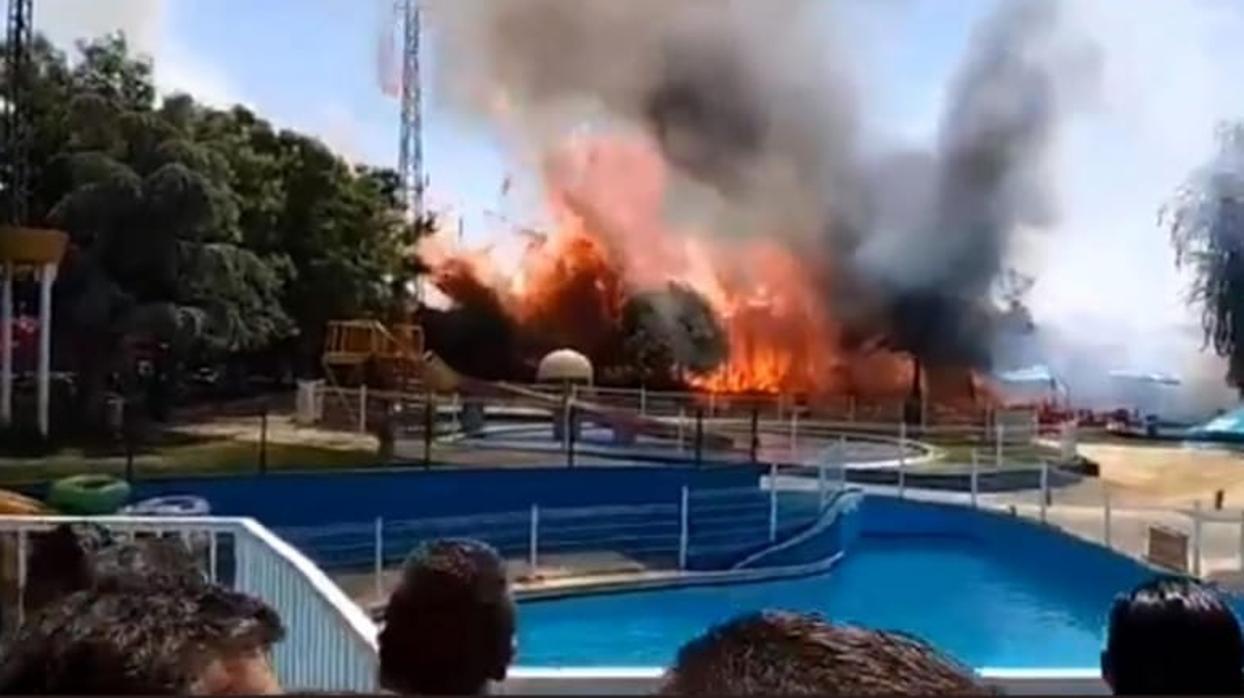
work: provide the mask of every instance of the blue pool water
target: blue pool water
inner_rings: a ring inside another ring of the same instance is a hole
[[[967,537],[896,537],[864,534],[835,568],[826,574],[794,580],[611,594],[529,602],[521,605],[519,662],[526,666],[667,666],[680,646],[713,623],[746,611],[771,608],[819,612],[837,621],[914,633],[973,667],[1034,668],[1096,667],[1104,631],[1105,614],[1114,595],[1140,581],[1141,575],[1080,568],[1018,553],[1017,549]]]

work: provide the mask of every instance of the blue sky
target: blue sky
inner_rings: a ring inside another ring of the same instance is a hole
[[[1117,336],[1188,326],[1193,317],[1181,299],[1185,280],[1176,272],[1165,232],[1156,225],[1156,211],[1193,168],[1213,153],[1213,126],[1222,119],[1244,118],[1244,41],[1244,3],[1234,0],[1073,0],[1067,4],[1070,25],[1098,45],[1104,65],[1100,95],[1070,126],[1050,159],[1050,182],[1061,205],[1061,219],[1049,230],[1016,239],[1015,262],[1040,276],[1031,300],[1040,320],[1072,326],[1088,324]],[[186,90],[212,103],[243,102],[277,124],[315,133],[348,158],[375,164],[396,163],[398,104],[380,90],[376,58],[383,19],[390,11],[386,0],[36,0],[39,27],[62,45],[79,36],[124,28],[138,47],[154,56],[161,89]],[[1001,0],[824,0],[842,11],[826,15],[827,28],[850,38],[848,61],[860,88],[871,136],[895,145],[929,144],[936,133],[946,90],[975,24]],[[425,142],[434,203],[466,212],[470,241],[493,240],[499,228],[480,212],[501,207],[500,186],[507,173],[523,175],[488,128],[451,111],[438,96],[437,79],[428,80]],[[506,212],[521,220],[539,216],[532,199],[511,203]],[[430,73],[435,73],[440,38],[432,31],[424,58]]]

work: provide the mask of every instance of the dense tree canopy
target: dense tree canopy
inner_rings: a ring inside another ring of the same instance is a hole
[[[671,282],[665,289],[633,295],[623,308],[622,321],[624,364],[638,371],[640,382],[653,385],[678,384],[683,373],[703,375],[712,372],[728,358],[729,346],[725,332],[707,301],[687,286]]]
[[[1206,341],[1219,355],[1228,358],[1228,382],[1244,392],[1244,336],[1240,333],[1244,324],[1244,123],[1222,127],[1219,133],[1219,152],[1211,162],[1194,173],[1164,213],[1177,255],[1177,263],[1193,273],[1190,301],[1200,308]]]
[[[78,370],[84,400],[97,400],[119,360],[122,347],[136,340],[174,348],[177,360],[232,361],[262,353],[275,354],[300,371],[314,370],[325,322],[335,317],[382,316],[393,312],[409,277],[420,271],[406,261],[405,250],[428,225],[407,225],[400,203],[396,173],[350,165],[314,138],[275,127],[241,106],[224,111],[198,104],[188,95],[157,96],[150,60],[132,55],[122,35],[80,43],[72,59],[41,38],[35,42],[30,75],[33,137],[30,223],[66,229],[72,241],[57,289],[58,345],[75,355],[60,359]]]

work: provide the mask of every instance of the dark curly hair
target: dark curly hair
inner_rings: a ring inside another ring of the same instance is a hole
[[[53,695],[169,695],[190,693],[207,666],[215,659],[268,650],[285,635],[277,612],[257,599],[207,584],[121,585],[113,589],[98,588],[74,593],[44,608],[27,622],[5,650],[0,667],[0,694]]]
[[[383,629],[379,637],[381,687],[403,694],[468,695],[480,693],[489,680],[504,680],[514,652],[515,612],[502,559],[489,545],[471,541],[441,540],[426,544],[415,551],[405,565],[401,582],[388,601]]]
[[[1192,579],[1162,575],[1116,598],[1110,612],[1107,643],[1102,656],[1103,674],[1117,695],[1237,695],[1244,692],[1241,669],[1244,664],[1244,641],[1236,615],[1220,596]]]
[[[921,641],[905,635],[831,624],[816,616],[774,611],[768,611],[741,616],[716,626],[682,647],[661,691],[667,695],[875,695],[986,695],[991,693],[978,682],[974,674]]]

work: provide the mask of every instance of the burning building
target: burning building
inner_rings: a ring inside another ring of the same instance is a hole
[[[530,236],[516,273],[505,274],[487,253],[465,251],[433,238],[419,250],[459,314],[487,318],[494,335],[483,350],[508,355],[478,362],[515,371],[552,347],[573,346],[620,380],[650,380],[652,370],[704,390],[900,395],[921,384],[957,384],[970,395],[972,370],[988,367],[992,311],[989,293],[1014,233],[1051,224],[1055,213],[1045,175],[1045,157],[1072,96],[1070,74],[1089,75],[1080,46],[1063,35],[1053,0],[1007,3],[977,31],[953,85],[936,147],[923,151],[865,148],[861,112],[823,4],[812,0],[771,3],[758,0],[575,0],[435,0],[428,5],[431,21],[457,40],[446,48],[441,77],[455,106],[498,125],[519,152],[537,159],[550,226]]]

